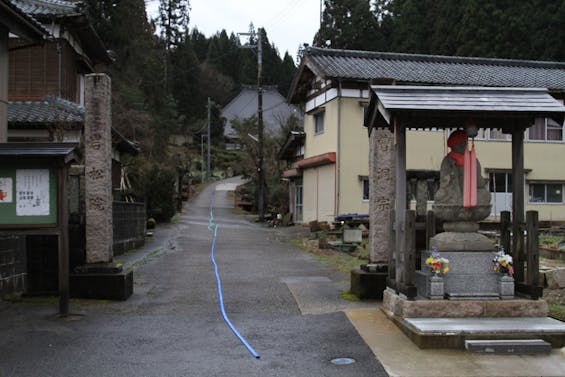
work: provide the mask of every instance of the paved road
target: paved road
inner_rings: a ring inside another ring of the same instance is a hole
[[[125,302],[87,304],[75,301],[70,310],[76,314],[68,319],[58,319],[55,315],[56,303],[0,303],[0,376],[333,376],[387,376],[385,371],[340,308],[350,304],[338,298],[343,277],[288,243],[282,231],[253,224],[234,214],[225,190],[237,183],[237,179],[230,179],[208,188],[192,201],[179,222],[169,228],[170,238],[161,252],[135,267],[135,294]],[[222,319],[219,308],[215,276],[209,256],[213,234],[208,228],[211,196],[214,196],[213,218],[218,227],[215,254],[222,280],[225,308],[232,322],[262,358],[256,360],[234,335]],[[333,365],[330,360],[337,357],[352,357],[357,362],[349,365]]]

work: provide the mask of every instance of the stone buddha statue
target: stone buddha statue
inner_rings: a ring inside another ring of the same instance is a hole
[[[482,177],[480,163],[476,161],[476,185],[476,202],[471,205],[464,205],[464,153],[468,147],[467,143],[468,135],[464,130],[456,130],[448,137],[447,145],[451,150],[443,159],[440,170],[440,184],[435,196],[433,209],[435,216],[444,221],[443,227],[446,232],[465,233],[476,233],[480,227],[477,222],[487,217],[490,213],[491,208],[490,201],[490,194],[487,188],[488,181]],[[486,243],[480,241],[480,245],[473,245],[481,249],[492,249],[492,243],[488,242],[488,248]],[[438,233],[432,240],[439,237]],[[448,237],[445,235],[440,237]]]

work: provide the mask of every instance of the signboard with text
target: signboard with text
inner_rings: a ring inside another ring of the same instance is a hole
[[[56,175],[53,169],[48,167],[40,168],[13,167],[13,168],[0,167],[0,227],[7,225],[44,225],[51,224],[56,225],[57,221],[57,184]]]

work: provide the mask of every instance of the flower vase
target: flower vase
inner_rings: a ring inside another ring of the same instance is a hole
[[[506,274],[504,274],[499,276],[498,283],[498,288],[499,294],[501,299],[513,299],[514,297],[514,281],[513,277]]]
[[[444,282],[443,277],[441,277],[439,273],[434,273],[428,278],[427,283],[428,287],[427,291],[429,299],[436,300],[444,299]]]

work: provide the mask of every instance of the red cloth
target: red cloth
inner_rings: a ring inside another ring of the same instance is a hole
[[[464,154],[457,153],[454,151],[452,151],[448,153],[448,156],[455,160],[456,166],[460,166],[460,167],[464,166]]]
[[[477,205],[477,169],[476,154],[473,141],[471,151],[466,147],[464,154],[464,180],[463,201],[463,205],[465,208],[476,207]]]
[[[461,130],[457,130],[453,132],[452,132],[449,137],[447,141],[447,143],[448,147],[452,148],[454,146],[458,144],[463,140],[467,140],[467,135],[465,131]]]

